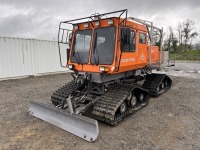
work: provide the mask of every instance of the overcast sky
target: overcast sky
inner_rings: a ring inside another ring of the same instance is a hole
[[[179,21],[184,21],[189,18],[195,22],[196,30],[199,35],[197,41],[200,41],[200,0],[97,0],[42,0],[0,0],[0,36],[18,37],[25,38],[31,38],[51,40],[55,40],[57,37],[58,26],[60,21],[83,17],[88,16],[96,12],[103,13],[123,9],[128,9],[128,16],[132,16],[138,18],[153,21],[156,26],[160,27],[164,27],[165,33],[169,24],[175,28]]]

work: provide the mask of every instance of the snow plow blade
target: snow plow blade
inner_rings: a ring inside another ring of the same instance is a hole
[[[97,120],[92,119],[81,115],[75,114],[71,114],[66,110],[64,110],[51,106],[45,104],[40,102],[31,100],[32,101],[29,101],[30,104],[29,113],[34,116],[54,125],[79,137],[90,142],[96,140],[99,133],[98,123]]]

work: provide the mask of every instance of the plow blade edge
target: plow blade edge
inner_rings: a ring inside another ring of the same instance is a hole
[[[75,114],[71,114],[65,110],[62,110],[58,108],[44,104],[44,103],[33,101],[32,100],[28,103],[30,103],[29,113],[34,116],[43,120],[54,125],[79,137],[83,138],[83,139],[91,142],[97,139],[97,137],[99,133],[98,123],[97,120],[92,119],[81,115]]]

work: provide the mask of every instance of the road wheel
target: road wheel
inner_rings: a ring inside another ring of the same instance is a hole
[[[125,102],[123,102],[120,106],[120,113],[124,114],[122,113],[126,112],[127,108],[127,106]]]
[[[161,89],[164,89],[165,85],[164,81],[162,81],[161,85]]]
[[[137,103],[137,100],[135,96],[133,96],[130,101],[131,107],[135,107]]]
[[[160,86],[158,86],[156,90],[157,90],[158,93],[160,90]]]
[[[145,98],[145,97],[144,93],[140,93],[139,97],[139,101],[140,103],[144,102]]]
[[[164,84],[165,82],[165,87],[169,86],[168,85],[168,81],[166,79],[165,81]]]

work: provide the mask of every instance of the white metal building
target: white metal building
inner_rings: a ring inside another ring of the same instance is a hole
[[[52,73],[57,73],[61,72],[68,71],[67,69],[61,67],[60,64],[59,58],[58,47],[57,42],[51,41],[40,40],[32,39],[24,39],[16,38],[4,37],[0,37],[0,80],[4,79],[15,78],[33,75],[35,76],[43,74]],[[66,62],[66,55],[67,57],[66,51],[62,51],[62,56],[63,62]]]

